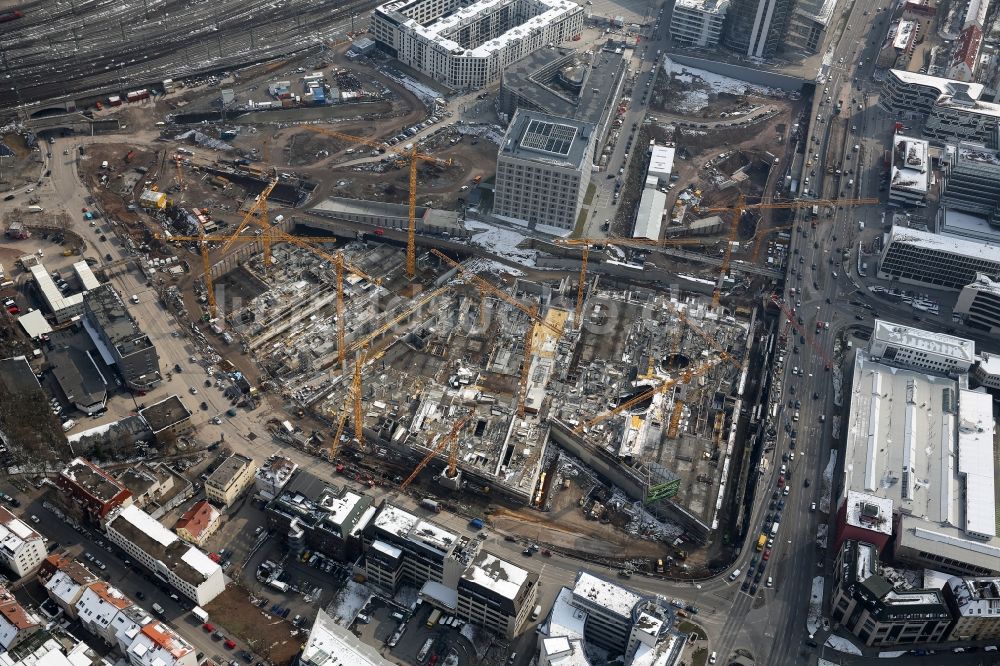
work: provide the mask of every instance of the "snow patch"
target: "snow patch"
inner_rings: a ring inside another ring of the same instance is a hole
[[[894,658],[902,656],[908,653],[905,650],[903,651],[888,651],[880,652],[878,655],[879,658]]]
[[[811,636],[815,635],[823,626],[821,609],[824,593],[824,580],[822,576],[817,576],[813,579],[806,624],[808,633]]]
[[[360,611],[368,602],[373,595],[373,591],[366,586],[349,580],[344,587],[327,607],[326,612],[332,617],[337,624],[345,627],[350,625]]]
[[[823,472],[821,484],[821,492],[819,502],[819,509],[824,513],[831,513],[833,475],[837,460],[837,450],[831,450],[829,462]]]
[[[736,96],[748,96],[752,95],[776,98],[786,98],[786,92],[777,89],[753,84],[748,82],[680,64],[667,57],[664,61],[664,69],[673,81],[688,84],[688,90],[676,91],[671,100],[672,111],[689,114],[698,113],[709,104],[712,96],[721,93],[726,93]]]
[[[861,649],[856,646],[847,638],[835,635],[830,635],[825,644],[826,646],[847,654],[861,655],[862,653]]]
[[[527,238],[516,231],[495,226],[475,220],[466,220],[465,225],[466,229],[473,232],[471,244],[481,247],[496,255],[526,266],[535,267],[538,251],[531,249],[521,249],[516,247]]]

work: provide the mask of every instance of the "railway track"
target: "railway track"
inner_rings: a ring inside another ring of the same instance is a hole
[[[45,0],[24,5],[24,18],[0,26],[0,46],[4,83],[0,90],[0,109],[10,110],[22,104],[30,108],[40,101],[139,88],[166,78],[176,78],[273,59],[318,46],[349,29],[351,17],[365,12],[376,4],[370,0],[360,0],[333,9],[318,0],[284,0],[214,3],[203,0],[125,0]]]

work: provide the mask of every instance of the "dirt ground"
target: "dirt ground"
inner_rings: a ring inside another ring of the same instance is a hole
[[[223,593],[204,607],[211,616],[219,618],[224,629],[246,642],[256,653],[270,660],[275,666],[279,666],[290,663],[301,647],[302,640],[298,637],[293,637],[289,634],[294,628],[289,622],[272,616],[264,610],[252,605],[246,592],[234,585],[229,585]]]
[[[9,151],[0,146],[0,192],[4,192],[21,187],[29,183],[37,181],[41,174],[43,154],[38,150],[31,150],[26,144],[22,135],[12,133],[0,136],[0,141]]]
[[[665,544],[631,537],[613,525],[586,519],[578,504],[581,494],[580,487],[574,484],[570,489],[560,491],[551,499],[551,511],[541,513],[528,509],[495,508],[489,518],[495,529],[504,532],[511,532],[536,539],[538,543],[568,553],[578,552],[593,556],[618,559],[627,551],[629,559],[662,557],[669,552]]]

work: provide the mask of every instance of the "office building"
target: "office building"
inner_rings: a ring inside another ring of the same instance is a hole
[[[676,630],[676,610],[653,597],[643,597],[634,591],[603,579],[581,572],[577,576],[574,588],[561,588],[548,615],[537,629],[540,636],[538,666],[599,666],[589,660],[587,646],[597,648],[611,659],[620,659],[624,666],[672,666],[679,665],[687,637]]]
[[[51,348],[46,357],[52,369],[52,374],[67,401],[83,413],[93,415],[104,410],[107,402],[107,385],[93,357],[89,352],[73,346],[59,345]]]
[[[11,650],[38,633],[44,625],[39,617],[23,608],[5,587],[0,586],[0,650],[5,651]]]
[[[767,59],[774,56],[783,43],[794,4],[793,0],[731,0],[728,8],[723,37],[723,45],[741,55],[755,59]]]
[[[267,505],[266,514],[269,531],[285,537],[293,554],[299,554],[307,549],[340,561],[351,561],[357,558],[361,551],[361,531],[376,511],[370,497],[348,490],[345,486],[339,491],[313,475],[302,472],[274,499]]]
[[[618,110],[618,102],[628,69],[626,60],[621,50],[607,47],[595,52],[582,52],[572,49],[541,49],[505,68],[497,101],[497,111],[505,125],[521,109],[589,123],[596,127],[592,137],[594,155],[597,155],[609,132]]]
[[[876,319],[874,323],[873,332],[867,347],[868,353],[873,360],[881,363],[941,374],[963,374],[968,372],[976,360],[975,345],[973,341],[952,335],[928,331],[907,325]]]
[[[954,623],[950,632],[949,641],[975,641],[994,640],[1000,638],[1000,579],[994,578],[956,577],[949,579],[942,591],[954,618]]]
[[[796,2],[791,14],[783,48],[796,50],[808,54],[817,53],[822,45],[836,5],[836,0],[804,0]]]
[[[962,144],[949,149],[948,161],[943,171],[940,204],[950,210],[956,210],[983,218],[992,226],[993,234],[981,240],[989,240],[1000,231],[1000,152],[971,144]]]
[[[885,77],[879,99],[879,105],[898,119],[925,119],[923,135],[928,138],[950,143],[968,142],[984,145],[992,149],[998,149],[998,130],[1000,118],[1000,104],[982,101],[984,86],[977,83],[970,83],[890,68]]]
[[[208,499],[222,507],[229,507],[252,485],[257,468],[256,463],[248,457],[238,454],[233,454],[219,465],[210,475],[205,483],[205,492]]]
[[[897,134],[892,142],[889,194],[889,201],[898,205],[925,206],[931,179],[931,172],[928,154],[929,145],[927,141]]]
[[[132,495],[126,486],[108,474],[104,470],[82,457],[78,457],[66,465],[60,472],[55,484],[63,491],[63,505],[67,507],[70,513],[94,524],[101,524],[106,516],[114,509],[120,506],[126,506],[132,503]]]
[[[591,175],[594,125],[519,109],[509,125],[498,155],[493,214],[529,226],[544,225],[568,232],[575,228]]]
[[[842,544],[835,560],[834,587],[831,602],[831,619],[860,639],[869,648],[941,641],[946,637],[952,616],[940,590],[932,589],[897,589],[882,575],[878,551],[875,545],[848,539]]]
[[[915,567],[925,567],[956,575],[987,575],[1000,573],[1000,545],[996,525],[992,399],[988,393],[966,389],[967,356],[974,352],[971,342],[957,345],[952,337],[878,321],[867,349],[856,350],[852,370],[841,491],[838,507],[838,534],[885,544],[885,528],[891,519],[892,531],[891,547],[893,560]],[[844,523],[851,514],[858,514],[849,529]]]
[[[974,281],[962,288],[956,301],[953,312],[962,316],[966,325],[991,334],[1000,334],[1000,279],[995,278],[979,273]]]
[[[960,290],[966,285],[974,281],[977,274],[1000,275],[1000,246],[944,236],[924,231],[893,225],[879,259],[878,278],[885,280],[895,280],[905,284],[925,285],[943,289]]]
[[[397,0],[377,7],[372,15],[371,32],[379,48],[421,73],[454,89],[471,90],[484,88],[496,82],[506,67],[540,48],[570,40],[582,33],[584,13],[582,6],[570,0],[481,0],[467,4],[456,0]]]
[[[107,283],[87,293],[84,299],[84,311],[83,324],[106,364],[116,366],[125,383],[130,389],[143,393],[158,385],[162,379],[159,370],[158,357],[155,347],[147,335],[141,331],[137,323],[128,312],[118,293]]]
[[[299,663],[304,666],[388,666],[392,663],[383,658],[376,649],[364,643],[349,630],[337,624],[332,617],[320,608],[299,659]]]
[[[36,288],[49,310],[53,315],[57,323],[64,323],[84,313],[84,293],[78,293],[64,295],[63,291],[59,289],[44,265],[39,263],[28,268],[34,281]]]
[[[109,515],[106,529],[109,539],[129,554],[131,558],[149,570],[157,577],[200,606],[208,603],[224,591],[225,581],[221,567],[196,547],[186,543],[146,513],[134,506],[119,507]]]
[[[255,494],[265,501],[269,501],[277,497],[293,477],[298,468],[297,464],[287,457],[277,454],[268,457],[254,476]]]
[[[177,522],[174,529],[180,538],[199,547],[204,545],[205,541],[221,526],[222,514],[206,500],[198,501],[188,509]]]
[[[487,629],[499,635],[510,637],[517,635],[526,622],[537,600],[538,576],[481,549],[459,578],[457,589],[457,615],[464,620]]]
[[[377,513],[363,529],[365,547],[364,568],[369,583],[393,592],[404,582],[420,589],[420,599],[464,620],[511,638],[521,633],[537,597],[538,576],[483,550],[481,540],[453,533],[437,524],[423,519],[399,507],[383,502]]]
[[[678,0],[675,4],[671,15],[669,28],[671,36],[674,40],[683,45],[710,48],[717,46],[722,37],[724,23],[730,0]]]

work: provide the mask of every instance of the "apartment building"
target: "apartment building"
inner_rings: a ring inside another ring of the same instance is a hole
[[[992,149],[998,149],[998,129],[1000,125],[1000,104],[982,101],[984,87],[977,83],[969,83],[891,68],[886,74],[879,98],[879,105],[898,118],[927,119],[922,132],[925,137],[949,143],[966,142],[980,144]]]
[[[794,0],[730,0],[722,42],[724,46],[740,54],[753,59],[771,59],[783,44],[794,5]]]
[[[553,116],[519,108],[509,125],[498,154],[496,184],[494,200],[494,214],[529,226],[544,225],[566,231],[572,230],[575,226],[590,179],[593,151],[592,136],[595,130],[592,124]]]
[[[15,648],[38,633],[44,626],[41,619],[35,614],[24,609],[5,587],[0,586],[0,650],[7,651]]]
[[[582,32],[584,15],[583,7],[570,0],[481,0],[467,4],[456,0],[397,0],[377,7],[373,13],[371,31],[378,47],[403,63],[454,89],[471,90],[484,88],[496,82],[506,67],[540,48],[570,40]]]
[[[205,482],[205,493],[207,498],[221,507],[230,507],[254,481],[257,466],[253,460],[240,454],[233,454],[219,465],[210,475]]]
[[[991,277],[979,272],[974,281],[962,288],[956,301],[953,312],[962,316],[966,325],[991,334],[1000,334],[1000,278]]]
[[[973,24],[962,30],[958,40],[958,46],[949,65],[947,73],[949,78],[964,82],[972,82],[979,64],[983,39],[983,32],[980,26]]]
[[[901,283],[932,286],[943,289],[960,290],[966,285],[974,281],[977,274],[1000,275],[1000,246],[944,236],[923,231],[894,225],[889,233],[879,260],[878,277],[884,280],[895,280]]]
[[[75,514],[78,518],[96,524],[101,524],[106,516],[114,509],[120,506],[126,506],[132,503],[132,495],[126,486],[108,474],[104,470],[82,457],[78,457],[67,464],[60,472],[55,484],[63,491],[62,502],[70,514]]]
[[[20,578],[32,572],[40,565],[47,555],[45,539],[25,522],[10,512],[6,508],[0,507],[0,561],[16,578]]]
[[[198,605],[204,606],[225,590],[225,580],[221,567],[196,547],[181,540],[172,532],[146,513],[134,506],[117,508],[108,518],[106,530],[109,539],[128,553],[134,560]]]
[[[807,54],[817,53],[823,42],[836,4],[836,0],[802,0],[796,3],[791,13],[784,43],[784,48],[798,50]]]
[[[86,293],[83,302],[84,310],[82,322],[104,362],[117,368],[126,386],[143,394],[161,383],[158,354],[152,342],[128,311],[119,295],[109,283]]]
[[[1000,638],[1000,579],[995,578],[953,577],[947,581],[942,591],[954,618],[954,622],[948,639],[952,641],[974,641],[995,640]]]
[[[726,14],[729,6],[729,0],[678,0],[675,4],[671,16],[669,29],[672,38],[682,45],[714,48],[721,41]]]
[[[856,636],[870,648],[942,641],[946,636],[953,617],[940,590],[927,589],[896,589],[881,573],[878,551],[874,545],[847,539],[838,552],[834,567],[835,578],[831,604],[831,619]]]
[[[118,590],[104,581],[97,581],[82,589],[75,606],[75,615],[82,627],[90,633],[100,638],[109,645],[114,646],[117,642],[116,636],[119,628],[115,622],[121,611],[133,607],[132,601]]]
[[[188,509],[177,522],[174,529],[178,536],[185,541],[202,547],[205,542],[222,524],[222,514],[206,500],[198,501]]]
[[[76,605],[85,590],[92,584],[100,581],[100,578],[86,568],[83,564],[62,555],[55,553],[48,556],[40,567],[38,573],[39,579],[43,584],[50,599],[60,607],[68,618],[73,619],[77,617]]]

